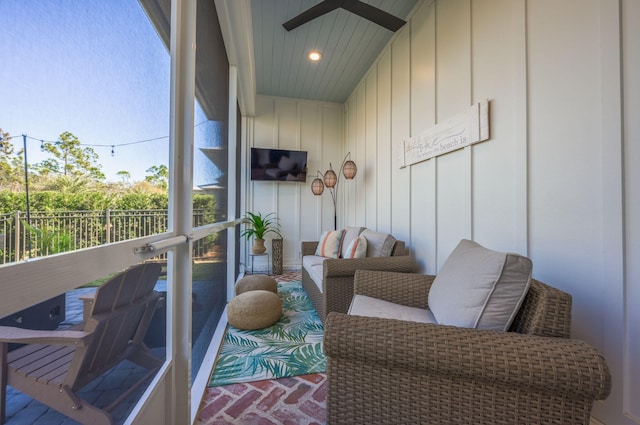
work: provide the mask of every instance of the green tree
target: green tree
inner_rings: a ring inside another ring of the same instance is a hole
[[[131,173],[127,171],[119,171],[115,174],[118,176],[122,179],[122,183],[125,184],[129,181],[131,177]]]
[[[2,189],[15,190],[23,184],[24,173],[23,170],[23,154],[22,150],[15,152],[14,146],[10,140],[10,134],[3,131],[0,127],[0,188]]]
[[[51,179],[49,179],[41,184],[41,189],[45,191],[55,191],[65,193],[76,193],[84,191],[92,187],[90,179],[83,176],[73,175],[61,175]]]
[[[151,174],[145,177],[145,181],[146,181],[161,189],[165,190],[168,188],[169,172],[167,165],[161,165],[155,166],[155,165],[146,170],[146,172]]]
[[[104,180],[105,176],[100,169],[101,167],[98,163],[98,156],[92,148],[88,147],[82,147],[80,140],[70,132],[65,132],[60,135],[60,141],[53,143],[45,143],[43,146],[44,150],[52,154],[53,158],[42,161],[33,167],[42,175],[47,176],[52,174],[68,176],[87,177],[96,180]]]
[[[13,146],[10,142],[10,135],[8,132],[4,132],[1,127],[0,130],[0,151],[3,155],[12,155],[14,150]]]

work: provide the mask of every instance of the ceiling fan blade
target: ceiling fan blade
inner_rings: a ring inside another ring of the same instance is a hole
[[[312,20],[336,9],[342,6],[345,0],[325,0],[310,8],[284,23],[283,26],[288,32]]]
[[[403,20],[382,10],[357,0],[345,0],[341,6],[343,8],[366,19],[386,28],[389,30],[394,32],[401,28],[406,22]]]

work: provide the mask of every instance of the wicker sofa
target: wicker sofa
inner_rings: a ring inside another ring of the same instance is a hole
[[[571,296],[533,279],[508,333],[334,313],[329,314],[326,320],[324,342],[328,361],[327,424],[588,424],[594,400],[607,398],[611,387],[611,378],[605,361],[596,350],[584,342],[569,338],[571,318]],[[358,271],[355,276],[355,293],[419,308],[427,308],[429,289],[435,277],[416,274]]]
[[[396,240],[391,251],[391,255],[383,257],[348,258],[328,258],[322,260],[322,282],[315,282],[306,263],[304,256],[314,256],[319,241],[308,242],[303,240],[301,247],[303,257],[302,278],[302,284],[320,318],[324,322],[327,314],[332,311],[346,313],[353,297],[353,283],[356,270],[379,270],[410,273],[418,271],[418,264],[409,256],[404,242]]]

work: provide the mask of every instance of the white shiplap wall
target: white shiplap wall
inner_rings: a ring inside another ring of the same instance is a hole
[[[605,403],[597,403],[593,415],[605,424],[639,424],[640,368],[635,360],[640,357],[640,344],[634,308],[625,316],[624,307],[638,304],[640,266],[636,265],[640,242],[638,203],[640,190],[635,173],[640,133],[633,117],[638,114],[638,80],[631,77],[640,71],[638,56],[631,46],[639,39],[640,9],[634,0],[535,0],[438,0],[434,4],[423,3],[415,10],[408,25],[399,31],[346,102],[345,145],[363,171],[357,183],[357,193],[348,194],[346,222],[390,231],[410,243],[412,253],[426,273],[435,273],[461,238],[471,238],[493,249],[520,252],[533,258],[534,276],[574,295],[573,335],[592,343],[604,353],[613,372],[613,393]],[[490,101],[491,140],[402,169],[395,166],[392,147],[397,141],[413,136],[467,109],[470,104],[485,99]],[[625,90],[625,109],[621,109],[621,57],[626,58],[623,79]],[[623,169],[623,140],[625,146],[627,170]],[[627,122],[623,139],[622,122]]]
[[[625,220],[624,245],[626,251],[623,256],[614,250],[605,252],[605,276],[613,278],[613,295],[607,297],[607,305],[617,308],[621,301],[625,307],[625,316],[610,315],[604,327],[606,333],[612,328],[626,330],[621,339],[625,348],[623,355],[624,367],[622,384],[626,390],[617,385],[615,389],[617,393],[623,392],[623,410],[635,419],[636,424],[640,422],[640,332],[640,252],[640,166],[640,121],[636,118],[640,116],[640,80],[637,76],[640,72],[640,51],[637,47],[640,36],[640,2],[633,0],[621,1],[620,13],[623,27],[621,43],[623,47],[624,65],[622,83],[624,88],[622,105],[612,105],[605,110],[616,112],[619,106],[623,107],[624,127],[623,125],[624,175],[614,175],[614,178],[624,177],[624,191],[612,192],[614,196],[623,196],[625,208],[624,213]],[[615,57],[607,62],[614,65],[613,73],[620,61]],[[607,410],[618,413],[615,404]],[[618,16],[613,12],[609,18],[615,20]],[[611,76],[612,84],[617,82],[616,76]],[[619,344],[612,344],[615,351]],[[625,267],[619,267],[623,259]],[[612,214],[617,214],[618,210],[612,210]],[[617,157],[612,159],[616,166]],[[605,199],[605,204],[609,204],[609,199]],[[622,279],[618,279],[619,274],[623,274]],[[618,233],[611,235],[619,238]]]
[[[278,146],[277,127],[294,132],[285,147],[302,147],[310,151],[310,171],[338,163],[348,150],[359,167],[355,181],[341,183],[339,225],[363,225],[391,233],[407,242],[424,273],[435,273],[461,238],[471,238],[491,248],[522,253],[533,258],[535,277],[574,295],[573,335],[595,345],[605,356],[613,374],[613,389],[608,401],[595,403],[594,417],[604,424],[640,424],[640,365],[639,318],[635,308],[640,302],[640,201],[640,181],[635,164],[640,161],[640,128],[635,118],[640,114],[640,85],[635,77],[640,71],[640,56],[635,47],[640,36],[640,7],[636,0],[440,0],[421,3],[345,102],[343,115],[341,105],[263,98],[256,119],[255,146]],[[490,100],[490,140],[401,170],[395,165],[394,144],[466,110],[472,102]],[[298,194],[281,193],[291,188],[251,188],[253,205],[268,205],[289,217],[287,207],[298,211],[300,219],[285,230],[293,244],[285,245],[285,261],[295,262],[300,240],[315,239],[322,230],[331,227],[332,206],[326,194],[322,199],[311,196],[307,183]],[[303,142],[298,125],[319,126],[321,136]],[[326,128],[330,117],[341,124]],[[284,197],[293,205],[272,200]],[[331,136],[341,134],[341,143]]]
[[[343,138],[343,104],[306,101],[296,99],[262,96],[256,96],[256,116],[248,119],[247,158],[246,169],[247,189],[246,210],[265,214],[275,212],[281,223],[284,242],[284,255],[283,261],[285,268],[300,268],[301,263],[300,250],[300,241],[306,240],[311,241],[318,239],[322,230],[332,229],[334,212],[332,200],[328,192],[319,197],[313,195],[310,188],[317,171],[325,172],[331,162],[336,172],[344,156],[342,144]],[[282,182],[252,182],[249,178],[249,147],[266,147],[282,149],[304,150],[308,152],[308,171],[306,183]],[[243,250],[246,265],[249,246],[245,244]],[[340,191],[352,182],[340,181]],[[345,206],[338,200],[338,208]],[[269,241],[266,244],[270,252],[271,245]]]

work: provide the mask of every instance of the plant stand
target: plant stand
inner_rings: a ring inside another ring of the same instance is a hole
[[[249,256],[251,257],[251,273],[253,276],[254,272],[254,267],[255,257],[265,257],[266,255],[266,274],[269,275],[271,274],[270,267],[270,258],[270,254],[265,252],[266,253],[258,254],[251,254],[250,252]]]

